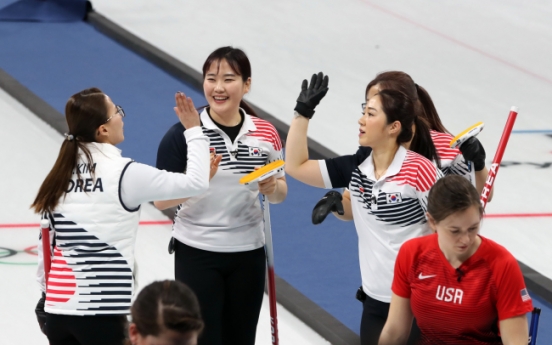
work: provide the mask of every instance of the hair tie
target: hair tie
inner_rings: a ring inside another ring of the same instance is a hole
[[[416,83],[414,83],[417,90],[418,88],[419,90],[419,85]]]
[[[66,140],[71,141],[73,141],[74,140],[74,136],[73,135],[68,133],[64,133],[64,135],[66,138]]]

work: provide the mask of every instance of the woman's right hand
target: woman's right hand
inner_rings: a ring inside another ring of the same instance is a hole
[[[183,92],[177,92],[175,96],[176,105],[174,108],[174,110],[185,129],[189,129],[196,126],[200,126],[200,118],[191,98],[187,97]]]
[[[312,75],[310,84],[308,84],[307,80],[303,80],[300,94],[297,100],[296,106],[294,110],[299,114],[309,119],[313,116],[315,107],[316,107],[329,90],[328,85],[329,79],[327,75],[326,76],[321,72]]]
[[[221,154],[217,155],[213,153],[211,153],[210,158],[210,175],[209,180],[210,180],[214,177],[218,170],[219,164],[221,162],[222,156]]]

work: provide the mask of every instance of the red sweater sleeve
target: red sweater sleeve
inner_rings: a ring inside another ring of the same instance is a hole
[[[528,293],[521,270],[516,260],[507,250],[503,249],[504,250],[494,269],[497,285],[497,306],[498,316],[500,321],[525,314],[533,309],[532,301]]]

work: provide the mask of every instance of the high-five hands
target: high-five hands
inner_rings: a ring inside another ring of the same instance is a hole
[[[315,206],[312,213],[312,224],[321,224],[330,212],[336,212],[340,215],[344,215],[344,210],[342,202],[342,196],[339,192],[331,190],[327,193]]]
[[[313,74],[311,78],[310,84],[308,84],[307,79],[303,80],[302,85],[302,89],[300,94],[297,100],[296,106],[294,110],[299,114],[309,119],[313,116],[315,108],[328,91],[328,85],[329,79],[327,75],[325,76],[321,71],[317,74]]]
[[[200,126],[200,120],[198,112],[194,106],[193,101],[182,92],[177,92],[175,96],[176,105],[174,108],[174,110],[185,129],[189,129],[193,127]]]

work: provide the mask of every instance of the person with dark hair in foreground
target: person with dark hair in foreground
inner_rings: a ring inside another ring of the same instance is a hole
[[[204,327],[197,298],[191,289],[181,282],[170,280],[153,282],[141,290],[131,308],[131,322],[129,326],[129,337],[131,345],[197,345],[197,339]]]
[[[459,176],[451,175],[437,181],[430,191],[428,198],[428,212],[429,226],[437,233],[405,242],[400,249],[396,261],[389,315],[379,341],[379,345],[393,345],[404,344],[409,335],[413,317],[415,317],[421,334],[418,344],[447,344],[526,345],[528,340],[528,329],[526,313],[530,312],[533,308],[520,268],[515,258],[505,248],[491,240],[479,235],[481,221],[484,211],[477,191],[467,180]]]

